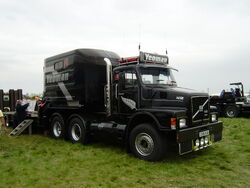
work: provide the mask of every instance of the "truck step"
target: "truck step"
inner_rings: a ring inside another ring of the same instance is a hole
[[[11,136],[17,136],[21,134],[28,126],[29,128],[29,134],[31,134],[31,125],[33,121],[32,119],[27,119],[23,121],[8,135]]]

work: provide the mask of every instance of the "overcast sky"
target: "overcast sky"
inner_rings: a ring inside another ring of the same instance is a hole
[[[210,93],[218,93],[223,89],[230,89],[229,83],[240,81],[244,83],[246,93],[250,91],[250,0],[209,0],[205,1],[193,0],[177,0],[173,1],[167,0],[98,0],[20,0],[0,0],[0,88],[8,89],[13,88],[22,88],[25,93],[43,93],[43,64],[45,58],[67,51],[79,48],[94,48],[114,51],[122,57],[127,56],[133,56],[138,54],[138,44],[141,43],[141,50],[160,54],[164,54],[167,47],[171,66],[177,68],[176,78],[179,86],[205,91],[209,88]]]

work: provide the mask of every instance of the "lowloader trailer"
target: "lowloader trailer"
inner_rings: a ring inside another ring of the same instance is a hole
[[[222,122],[218,120],[218,115],[215,107],[211,107],[208,94],[178,87],[174,78],[173,70],[168,63],[168,56],[141,52],[137,57],[121,58],[115,53],[103,50],[85,49],[78,49],[45,59],[44,72],[44,89],[43,100],[38,111],[39,125],[48,130],[53,138],[59,139],[68,138],[74,143],[86,143],[91,135],[97,133],[99,134],[106,133],[114,135],[124,143],[128,151],[132,152],[137,157],[145,160],[154,161],[162,159],[166,155],[170,145],[174,145],[178,151],[180,155],[205,148],[222,139]]]

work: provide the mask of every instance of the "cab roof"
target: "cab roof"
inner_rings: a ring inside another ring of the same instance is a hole
[[[53,61],[59,59],[60,59],[73,55],[78,55],[86,57],[86,58],[91,57],[91,58],[96,57],[108,58],[113,59],[117,59],[117,62],[120,58],[116,53],[109,51],[97,49],[76,49],[71,51],[70,51],[53,56],[50,57],[45,59],[45,62],[48,62]]]

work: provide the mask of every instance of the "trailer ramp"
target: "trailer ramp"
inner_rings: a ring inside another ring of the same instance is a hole
[[[31,125],[33,121],[33,119],[27,119],[23,121],[8,135],[11,136],[17,136],[21,134],[28,126],[29,128],[29,134],[33,133],[32,132],[32,128]]]

